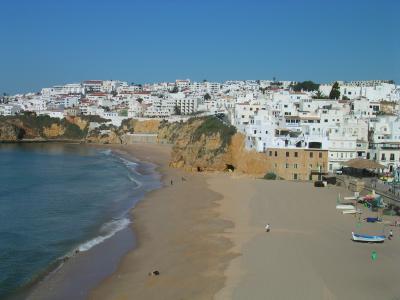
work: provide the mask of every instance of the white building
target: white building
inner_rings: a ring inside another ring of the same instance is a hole
[[[0,104],[0,115],[3,116],[12,116],[20,113],[21,109],[22,108],[18,105],[10,104]]]

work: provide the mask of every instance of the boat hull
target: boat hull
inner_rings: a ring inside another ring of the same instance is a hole
[[[353,241],[361,242],[376,243],[382,243],[385,241],[386,237],[383,235],[363,235],[352,232],[352,237]]]

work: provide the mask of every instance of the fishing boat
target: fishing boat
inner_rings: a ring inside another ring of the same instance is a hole
[[[387,238],[383,235],[367,235],[357,234],[353,232],[352,233],[352,237],[353,241],[363,242],[378,243],[383,243],[385,240]]]
[[[353,200],[357,200],[357,197],[353,196],[348,196],[350,197],[344,197],[343,199],[347,201]]]
[[[348,205],[340,204],[336,206],[336,209],[341,210],[354,210],[355,208],[356,207],[352,205]]]
[[[343,209],[342,214],[360,214],[363,212],[359,209],[351,209],[349,210],[344,210]]]

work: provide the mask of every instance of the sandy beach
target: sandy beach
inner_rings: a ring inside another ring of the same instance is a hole
[[[381,244],[362,244],[351,241],[351,232],[382,234],[383,224],[363,224],[357,228],[355,216],[342,214],[335,209],[338,194],[348,196],[352,194],[341,187],[314,188],[312,183],[262,180],[243,175],[220,173],[190,173],[168,167],[170,147],[162,145],[147,145],[136,144],[127,146],[106,146],[121,155],[155,163],[162,176],[163,187],[147,194],[132,211],[132,227],[136,237],[134,250],[127,253],[117,265],[113,273],[91,290],[88,299],[346,299],[394,299],[400,295],[400,286],[396,285],[399,275],[400,258],[398,254],[400,248],[399,229],[391,227],[394,231],[394,239]],[[124,234],[104,244],[111,249],[123,244]],[[79,271],[81,257],[68,267],[75,266]],[[371,260],[371,251],[377,251],[378,257],[375,261]],[[266,233],[264,227],[267,223],[271,223],[271,233]],[[160,276],[147,276],[153,270],[160,271]],[[129,234],[125,234],[129,244]]]
[[[134,251],[130,252],[122,259],[117,271],[90,293],[89,299],[161,299],[211,299],[224,285],[224,271],[235,254],[229,252],[233,245],[229,239],[222,236],[223,232],[233,226],[232,222],[222,220],[217,211],[218,201],[222,199],[221,195],[208,189],[206,181],[208,177],[204,174],[191,174],[168,167],[169,155],[170,148],[165,145],[136,145],[111,148],[123,155],[131,155],[142,160],[154,162],[159,165],[159,170],[163,175],[164,188],[149,193],[133,210],[133,228],[137,238],[137,245]],[[161,276],[147,276],[150,271],[158,270]]]
[[[399,229],[394,229],[395,239],[381,244],[362,244],[351,241],[351,231],[381,234],[384,225],[363,223],[357,228],[355,217],[351,215],[343,215],[335,209],[338,194],[348,196],[352,194],[340,187],[316,188],[305,182],[268,181],[245,176],[225,174],[189,174],[167,167],[167,163],[158,156],[166,187],[151,193],[134,211],[134,229],[138,235],[138,248],[126,256],[115,273],[92,292],[90,299],[157,299],[161,294],[163,299],[375,299],[393,299],[400,295],[400,287],[396,284],[400,271],[397,267],[400,263],[400,256],[396,255],[400,248]],[[154,269],[160,270],[161,276],[149,277],[146,273]],[[371,251],[376,251],[379,257],[375,262],[371,260]],[[272,229],[270,233],[265,233],[264,226],[270,222]],[[182,175],[188,180],[182,182]],[[175,182],[171,187],[170,178]]]
[[[399,230],[393,228],[395,239],[381,244],[366,244],[356,243],[351,240],[351,231],[380,234],[384,225],[363,223],[357,228],[355,217],[350,215],[343,215],[335,209],[338,192],[345,196],[351,194],[338,187],[316,188],[310,183],[302,183],[279,181],[269,181],[219,176],[214,176],[208,181],[212,189],[224,195],[219,210],[223,219],[233,220],[235,225],[231,231],[224,235],[236,244],[233,250],[242,254],[232,260],[225,274],[227,278],[225,287],[216,294],[216,299],[396,299],[400,294],[400,288],[398,284],[400,258],[398,254],[400,247]],[[371,260],[371,251],[375,251],[379,254],[375,262]],[[266,223],[271,223],[271,232],[266,234],[264,227]]]

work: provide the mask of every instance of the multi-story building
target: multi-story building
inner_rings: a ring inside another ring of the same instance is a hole
[[[271,172],[274,172],[277,176],[286,180],[321,180],[323,175],[327,174],[328,170],[328,150],[309,148],[284,147],[280,148],[267,148],[266,153],[271,164]]]
[[[18,105],[10,104],[0,104],[0,115],[3,116],[10,116],[15,115],[19,113],[20,113],[21,109],[22,108]]]

